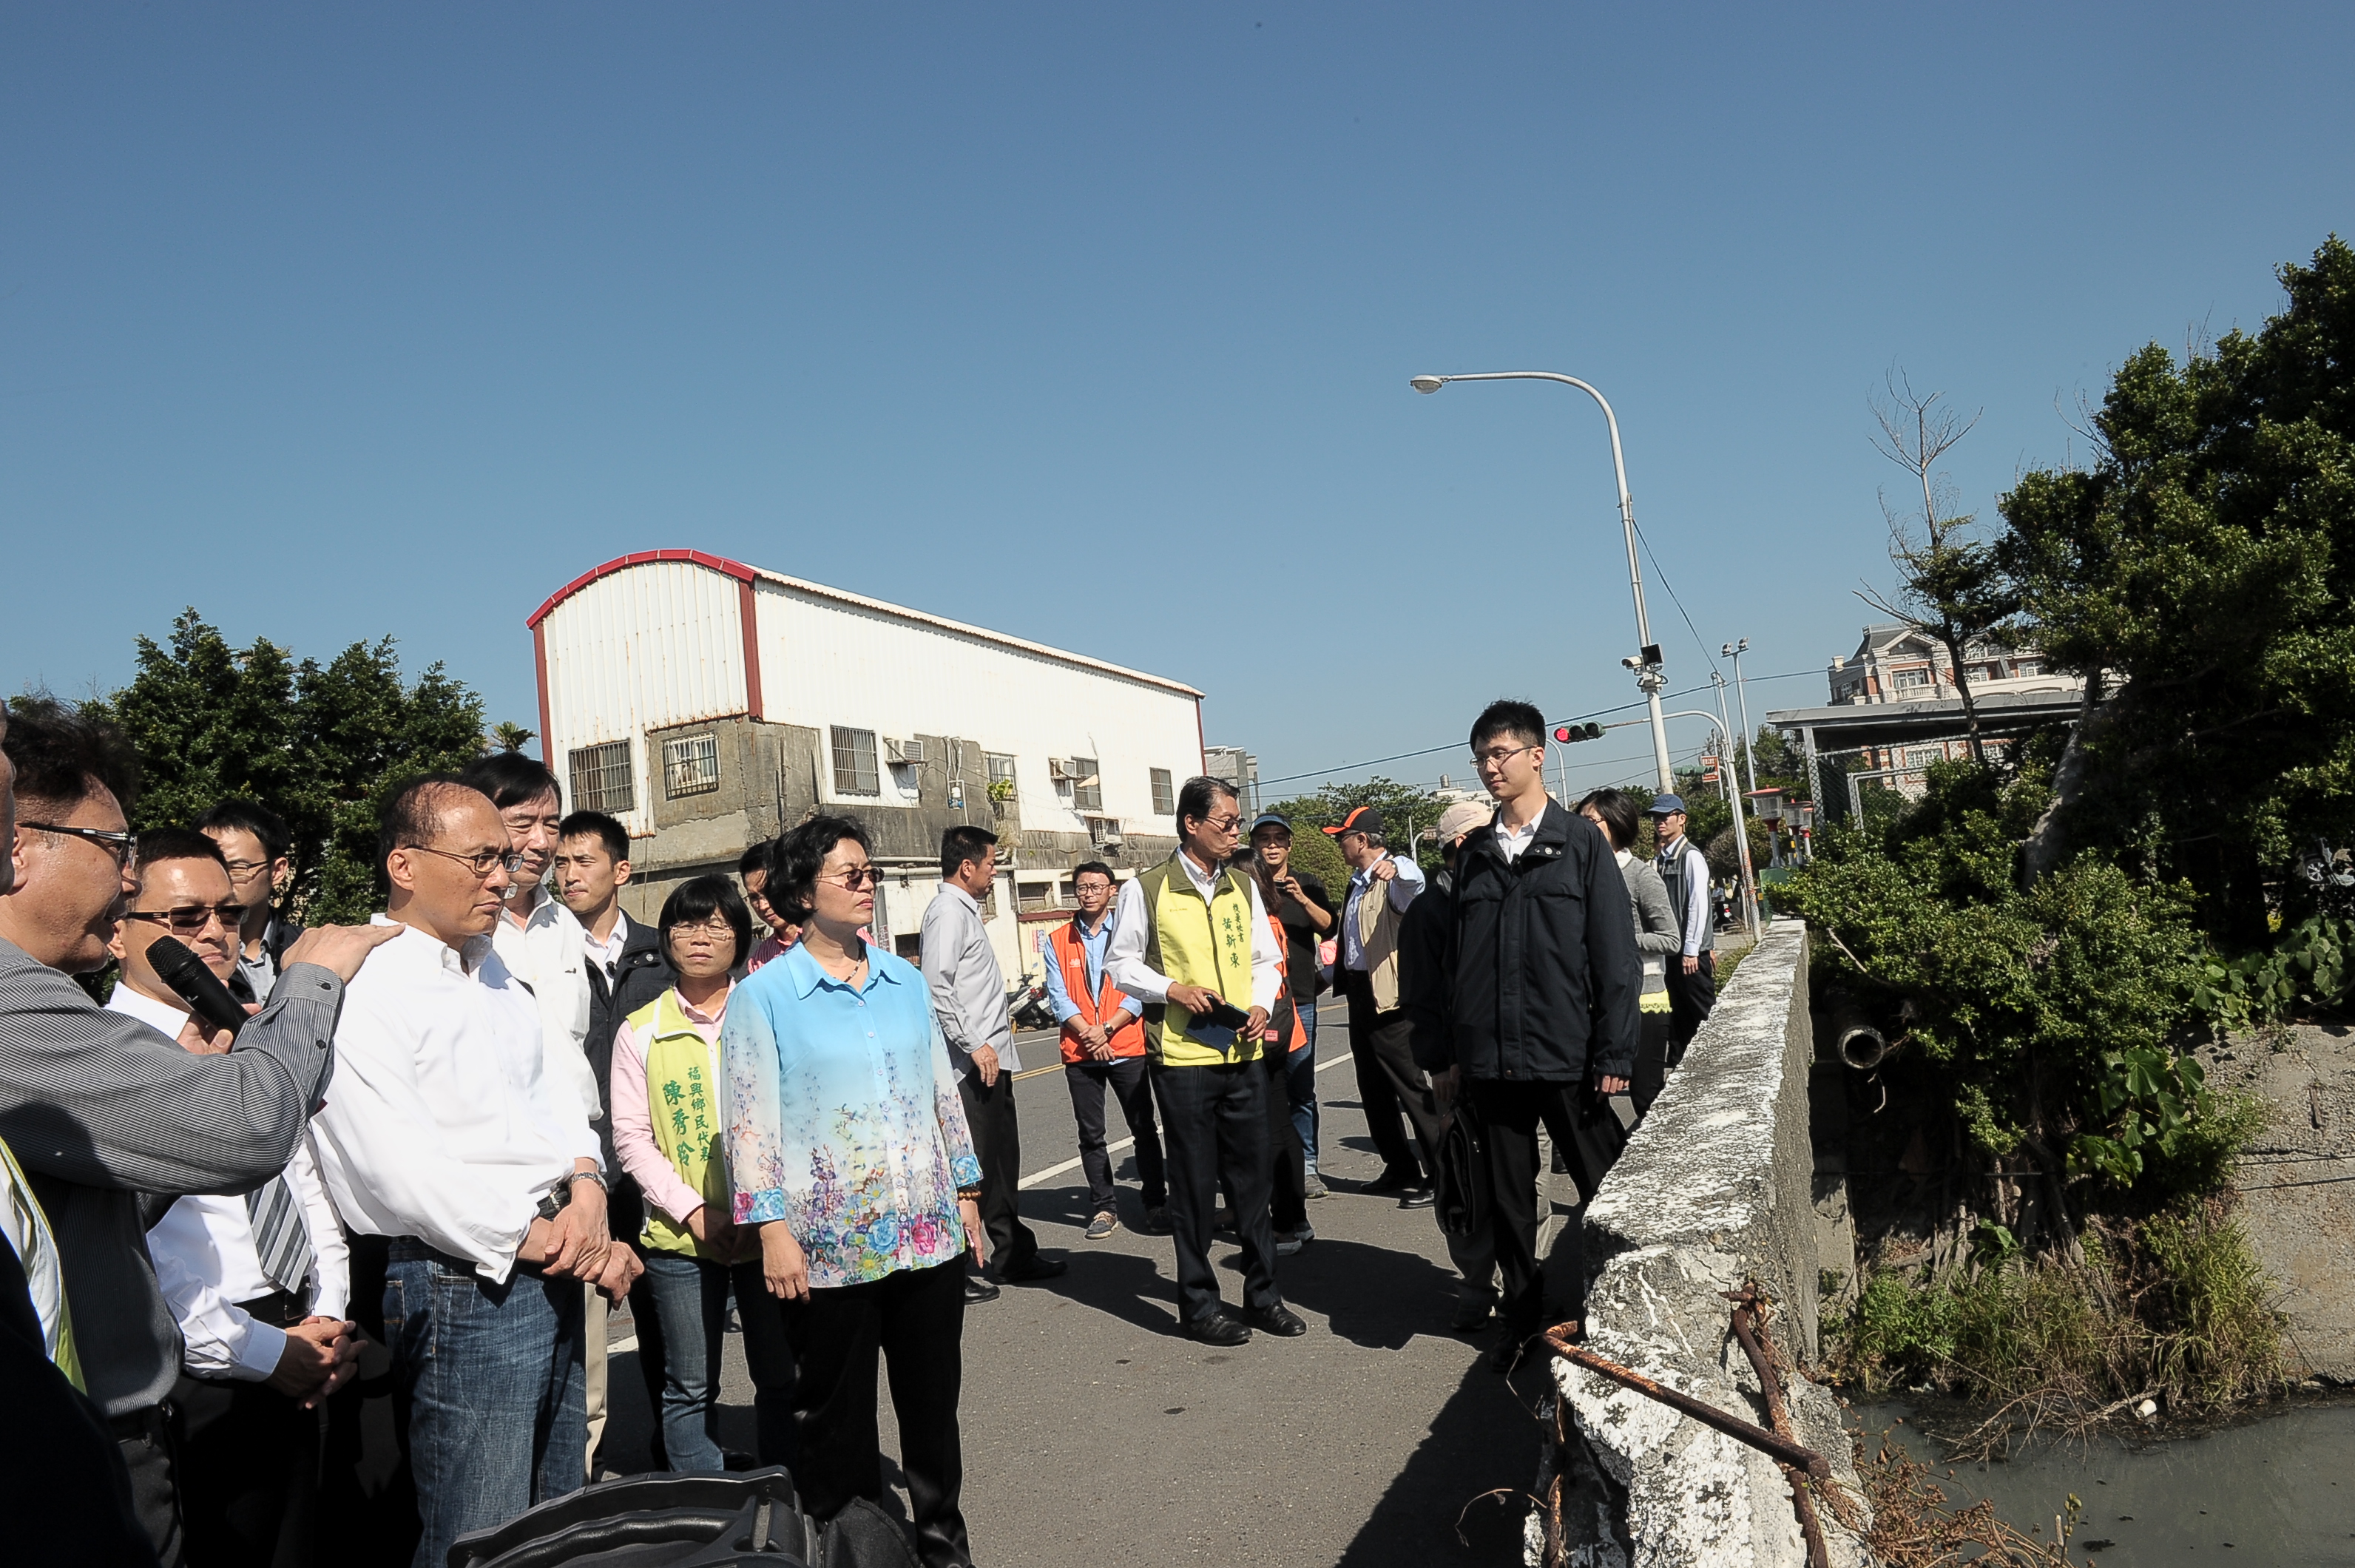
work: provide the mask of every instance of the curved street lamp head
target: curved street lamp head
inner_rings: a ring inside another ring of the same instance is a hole
[[[1444,384],[1446,378],[1430,375],[1418,375],[1411,378],[1411,386],[1418,392],[1427,394],[1435,392]]]
[[[1732,656],[1735,650],[1732,642],[1722,644],[1721,651],[1721,656]]]

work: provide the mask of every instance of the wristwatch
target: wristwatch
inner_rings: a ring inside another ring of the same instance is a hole
[[[582,1180],[591,1181],[610,1196],[611,1188],[608,1179],[601,1169],[593,1169],[573,1172],[565,1184],[568,1189],[573,1184]]]

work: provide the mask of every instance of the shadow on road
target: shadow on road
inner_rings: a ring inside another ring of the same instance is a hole
[[[1522,1562],[1522,1532],[1539,1456],[1540,1424],[1508,1380],[1488,1371],[1484,1360],[1474,1363],[1339,1559],[1339,1568],[1428,1568],[1440,1564],[1503,1568]],[[1525,1370],[1512,1380],[1535,1396],[1541,1381]]]

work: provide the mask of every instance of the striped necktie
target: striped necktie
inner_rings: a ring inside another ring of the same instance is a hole
[[[264,1274],[273,1285],[301,1301],[314,1258],[299,1210],[282,1173],[246,1197],[257,1255]]]

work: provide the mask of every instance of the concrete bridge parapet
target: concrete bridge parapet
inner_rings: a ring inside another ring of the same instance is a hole
[[[1752,1281],[1774,1302],[1773,1334],[1786,1368],[1817,1360],[1817,1258],[1807,1092],[1813,1044],[1806,988],[1806,933],[1796,922],[1778,922],[1749,956],[1586,1211],[1587,1347],[1661,1383],[1763,1426],[1769,1422],[1763,1389],[1730,1328],[1729,1293]],[[1727,1568],[1806,1563],[1806,1553],[1785,1476],[1764,1454],[1604,1377],[1556,1360],[1551,1374],[1572,1416],[1569,1453],[1549,1446],[1539,1480],[1541,1498],[1560,1468],[1566,1561],[1582,1568]],[[1804,1377],[1785,1377],[1796,1438],[1826,1456],[1839,1485],[1854,1496],[1857,1480],[1834,1398]],[[1870,1563],[1869,1552],[1822,1509],[1833,1563]],[[1529,1561],[1542,1563],[1541,1522],[1532,1516]]]

